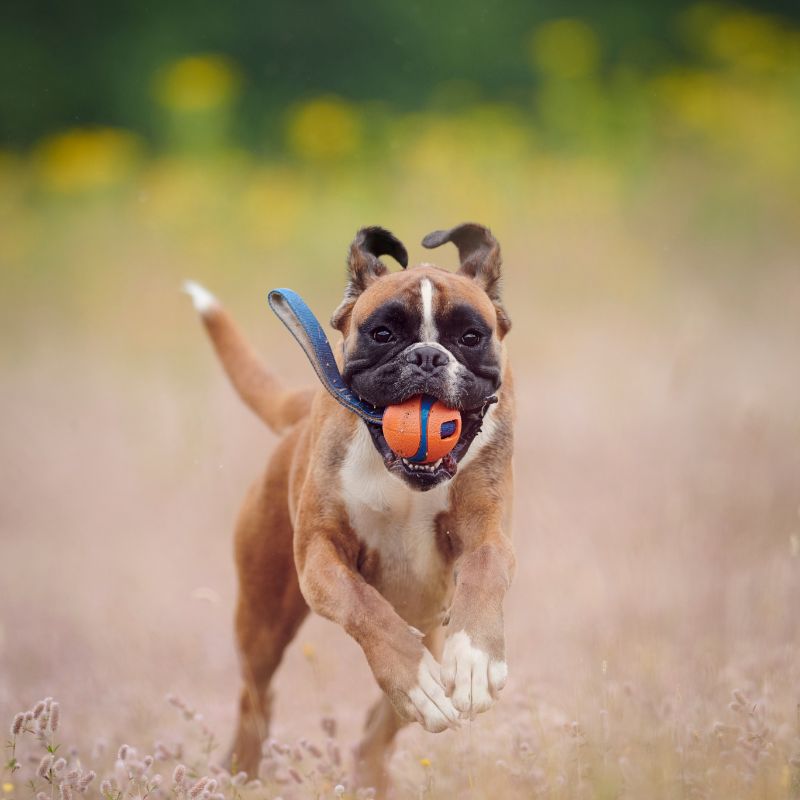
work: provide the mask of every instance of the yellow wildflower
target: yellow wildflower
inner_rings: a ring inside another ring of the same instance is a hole
[[[34,161],[43,184],[49,189],[66,192],[107,187],[119,183],[131,173],[138,159],[139,151],[139,142],[136,136],[128,131],[110,128],[100,128],[82,129],[76,128],[52,135],[41,142],[34,153]]]
[[[290,147],[303,158],[325,160],[333,160],[355,153],[361,144],[361,123],[354,107],[340,98],[333,96],[327,96],[312,100],[298,108],[290,118],[287,134]]]
[[[241,82],[238,70],[230,60],[222,56],[214,55],[198,55],[181,59],[166,67],[157,77],[155,89],[158,100],[165,106],[173,110],[193,112],[210,110],[226,104],[232,100],[238,92]]]

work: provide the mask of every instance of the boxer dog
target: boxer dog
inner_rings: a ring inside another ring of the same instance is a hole
[[[269,371],[215,298],[196,283],[186,285],[227,373],[242,398],[272,430],[282,435],[261,478],[250,488],[236,526],[235,552],[239,583],[236,630],[243,679],[237,731],[230,755],[240,769],[255,774],[270,718],[270,681],[309,609],[340,625],[360,646],[383,694],[368,713],[363,737],[356,749],[356,785],[386,788],[386,761],[398,729],[411,720],[432,732],[441,732],[491,707],[507,680],[502,604],[516,565],[509,536],[512,475],[513,386],[504,346],[510,323],[500,298],[500,246],[486,227],[466,223],[450,230],[433,232],[422,241],[428,249],[452,241],[458,248],[461,265],[456,273],[425,264],[391,273],[379,257],[389,254],[406,268],[407,251],[391,233],[377,226],[360,230],[349,249],[347,289],[330,322],[343,335],[338,363],[347,386],[379,409],[423,392],[462,412],[463,434],[453,453],[433,465],[415,465],[393,454],[377,425],[367,424],[324,391],[290,391]]]

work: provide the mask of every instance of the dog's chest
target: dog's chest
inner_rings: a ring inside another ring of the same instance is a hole
[[[359,568],[364,578],[380,592],[408,623],[425,631],[440,623],[449,602],[452,586],[452,566],[437,530],[437,517],[449,507],[449,484],[443,484],[426,493],[414,492],[387,472],[366,431],[359,425],[359,431],[350,444],[341,471],[342,491],[351,526],[359,540],[361,551]]]

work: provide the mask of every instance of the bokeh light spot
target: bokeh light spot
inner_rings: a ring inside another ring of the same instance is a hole
[[[167,66],[156,79],[156,96],[161,104],[172,110],[190,112],[211,110],[227,104],[235,98],[239,91],[241,81],[239,71],[235,65],[226,57],[217,55],[198,55],[181,59]]]
[[[552,77],[571,79],[583,77],[593,73],[596,69],[600,59],[600,45],[597,35],[587,23],[581,20],[564,18],[545,23],[536,28],[531,37],[530,52],[532,63],[539,70]]]
[[[287,133],[288,142],[292,150],[303,158],[323,160],[335,160],[353,153],[358,150],[361,143],[361,123],[355,106],[336,96],[324,96],[310,101],[297,108],[290,118]]]
[[[36,149],[34,156],[40,180],[46,188],[57,191],[70,192],[108,187],[121,182],[132,173],[138,161],[140,146],[138,138],[128,131],[109,128],[74,129],[58,133],[43,140]]]

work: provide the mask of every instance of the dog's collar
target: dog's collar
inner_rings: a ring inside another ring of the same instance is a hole
[[[340,373],[324,330],[304,300],[293,290],[284,288],[270,291],[268,297],[269,306],[287,328],[303,350],[324,387],[338,402],[369,424],[381,427],[384,410],[375,407],[360,398],[348,388]],[[463,456],[482,426],[482,422],[490,406],[499,400],[496,396],[487,397],[480,408],[462,411],[462,435],[453,452],[453,456],[457,461]]]

